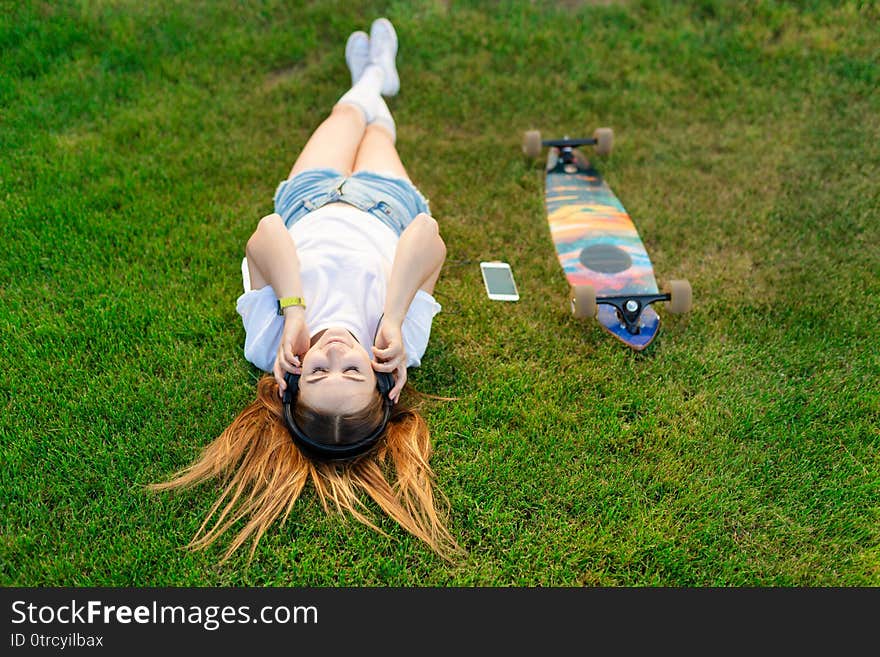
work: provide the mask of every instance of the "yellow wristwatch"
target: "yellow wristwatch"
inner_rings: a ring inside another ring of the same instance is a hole
[[[285,308],[293,306],[300,306],[305,310],[305,303],[303,298],[298,296],[294,296],[290,297],[284,297],[277,300],[277,314],[282,315]]]

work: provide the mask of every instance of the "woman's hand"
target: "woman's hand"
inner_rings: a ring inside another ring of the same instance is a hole
[[[375,344],[372,348],[374,357],[372,362],[373,370],[392,373],[395,377],[395,385],[389,393],[389,398],[396,403],[407,379],[407,357],[402,337],[401,323],[383,318],[382,322],[376,336]]]
[[[308,329],[306,325],[304,312],[300,309],[290,308],[285,311],[285,322],[273,369],[273,373],[279,388],[279,396],[283,396],[287,386],[284,377],[286,373],[301,374],[301,360],[310,347],[310,341]]]

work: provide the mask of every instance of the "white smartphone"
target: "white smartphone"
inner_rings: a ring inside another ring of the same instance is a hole
[[[497,261],[485,262],[480,263],[481,270],[483,279],[488,296],[491,300],[514,301],[519,300],[519,296],[509,263]]]

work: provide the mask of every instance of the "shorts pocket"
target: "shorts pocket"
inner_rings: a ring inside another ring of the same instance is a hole
[[[369,209],[370,212],[381,218],[382,215],[388,216],[392,216],[392,210],[391,206],[387,203],[383,201],[380,201],[373,206],[373,207]]]
[[[384,201],[380,201],[367,210],[367,211],[392,229],[396,234],[400,235],[403,231],[405,226],[403,222],[391,204]]]
[[[307,206],[308,200],[301,198],[289,202],[286,206],[276,208],[277,213],[281,216],[287,229],[308,213],[310,210]]]

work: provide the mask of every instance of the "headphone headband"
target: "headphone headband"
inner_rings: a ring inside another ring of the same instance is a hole
[[[390,391],[394,386],[393,376],[386,372],[376,372],[377,386],[383,401],[383,419],[376,429],[367,436],[355,442],[341,445],[329,444],[313,440],[298,426],[294,417],[293,408],[298,396],[300,375],[287,372],[284,377],[287,386],[282,399],[284,421],[293,441],[306,455],[316,460],[327,462],[342,462],[349,461],[367,452],[375,446],[384,432],[388,422],[393,404],[389,396]]]

